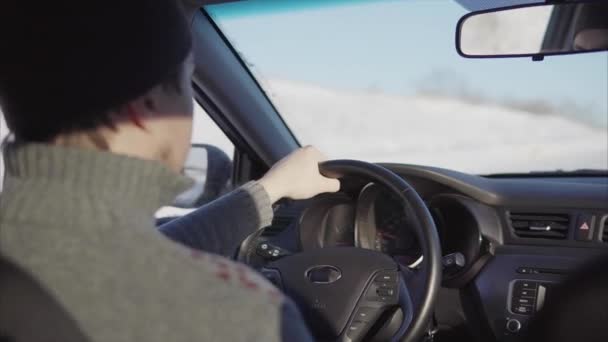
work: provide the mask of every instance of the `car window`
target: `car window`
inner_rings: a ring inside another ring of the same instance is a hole
[[[173,205],[161,208],[155,215],[159,225],[175,217],[182,216],[194,210],[200,206],[217,198],[232,188],[231,180],[232,160],[235,148],[233,144],[224,133],[198,103],[195,103],[192,138],[193,147],[190,152],[184,168],[184,173],[196,181],[192,188],[179,195]]]
[[[301,143],[316,145],[331,158],[359,159],[374,162],[397,162],[435,166],[480,174],[608,168],[608,66],[606,52],[544,58],[543,62],[534,62],[529,58],[497,59],[465,59],[458,55],[454,44],[456,24],[470,9],[461,4],[490,4],[482,1],[424,0],[396,1],[385,0],[299,1],[276,1],[253,0],[205,6],[207,11],[236,50]],[[531,25],[521,25],[521,36],[525,37]]]
[[[209,144],[217,147],[223,151],[227,155],[232,158],[235,149],[233,143],[229,140],[225,134],[217,125],[198,103],[195,102],[195,107],[192,137],[192,144]]]

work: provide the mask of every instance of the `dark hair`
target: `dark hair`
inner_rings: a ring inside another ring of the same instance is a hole
[[[58,0],[50,2],[34,2],[18,0],[1,0],[0,5],[0,102],[8,126],[18,141],[47,142],[59,134],[111,125],[116,111],[126,104],[160,85],[166,91],[180,91],[183,64],[191,50],[192,45],[189,26],[176,0],[88,0],[86,10],[78,11],[73,8],[79,3],[73,0]]]
[[[79,116],[64,116],[61,112],[57,112],[50,108],[44,112],[35,113],[31,112],[27,113],[21,113],[17,111],[3,111],[9,130],[14,133],[14,138],[19,141],[40,142],[47,142],[61,134],[63,134],[94,129],[104,126],[109,127],[114,127],[115,114],[127,103],[122,103],[105,109],[81,108]],[[158,85],[167,93],[181,94],[183,91],[181,84],[182,71],[181,66],[171,71]],[[156,109],[152,100],[145,100],[145,106],[152,110]],[[26,116],[32,120],[16,120],[16,116]],[[32,101],[36,100],[35,93],[31,93]],[[0,109],[2,100],[0,97]],[[48,116],[48,120],[42,119]]]

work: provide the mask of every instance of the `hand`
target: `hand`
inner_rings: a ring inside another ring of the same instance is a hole
[[[311,146],[307,146],[299,149],[293,152],[274,165],[258,182],[264,187],[273,203],[284,197],[297,200],[310,198],[321,193],[330,192],[337,192],[340,188],[340,182],[336,179],[328,178],[320,174],[318,164],[326,159],[317,149]]]

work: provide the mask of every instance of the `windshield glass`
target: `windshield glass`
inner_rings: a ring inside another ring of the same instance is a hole
[[[464,59],[456,53],[454,41],[456,23],[468,10],[453,0],[367,1],[261,1],[253,0],[205,7],[244,61],[301,143],[316,145],[331,158],[347,158],[378,162],[395,162],[436,166],[480,174],[608,168],[608,66],[606,53],[598,53],[551,57],[536,63],[528,59]]]

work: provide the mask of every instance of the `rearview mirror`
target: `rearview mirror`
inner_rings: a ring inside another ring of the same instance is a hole
[[[457,51],[461,56],[470,58],[531,57],[535,60],[542,60],[544,56],[602,51],[608,50],[608,3],[595,1],[584,1],[575,3],[546,4],[526,5],[494,9],[469,13],[460,19],[457,26],[456,39]]]
[[[206,144],[193,144],[189,152],[184,168],[184,173],[195,181],[195,184],[189,189],[177,196],[173,204],[175,207],[186,208],[196,208],[215,199],[228,190],[229,182],[231,175],[232,163],[229,157],[222,150],[215,146]]]

